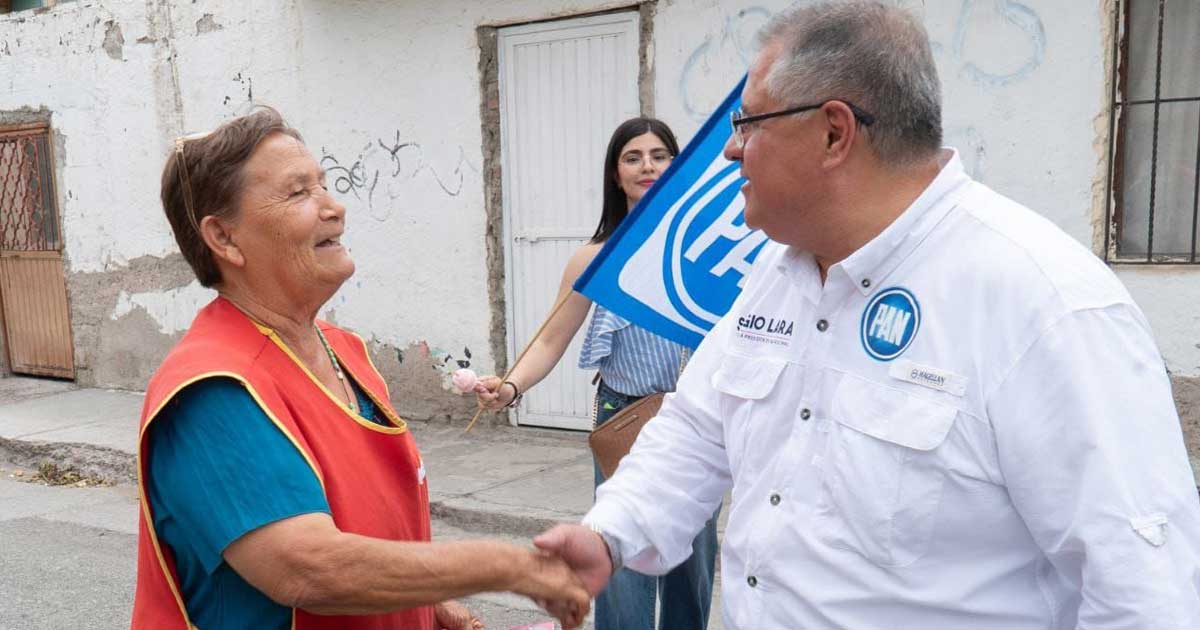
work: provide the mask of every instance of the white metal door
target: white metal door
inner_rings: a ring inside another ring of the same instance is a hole
[[[552,307],[564,267],[572,253],[591,236],[599,219],[602,199],[603,161],[609,135],[621,121],[638,115],[639,15],[634,11],[503,28],[498,32],[504,230],[506,271],[508,360],[510,366]],[[555,370],[528,392],[513,416],[518,424],[588,430],[591,425],[591,374],[576,368],[583,334],[578,334]]]

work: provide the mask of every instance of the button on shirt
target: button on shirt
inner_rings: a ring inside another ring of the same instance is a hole
[[[613,478],[598,489],[596,505],[583,520],[613,536],[628,567],[658,575],[687,558],[693,537],[732,485],[733,497],[722,550],[724,623],[731,629],[904,628],[911,629],[1200,628],[1200,510],[1165,369],[1144,316],[1109,269],[1088,250],[1035,213],[970,180],[952,153],[937,177],[911,207],[871,242],[829,269],[824,283],[812,255],[771,243],[761,253],[742,294],[698,349],[656,421],[649,423]]]

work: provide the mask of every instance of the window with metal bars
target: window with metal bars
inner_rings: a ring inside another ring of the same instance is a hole
[[[1146,264],[1197,264],[1197,240],[1200,235],[1200,43],[1200,0],[1118,0],[1114,16],[1114,43],[1111,62],[1115,72],[1111,96],[1108,196],[1106,206],[1105,259],[1115,263]]]
[[[61,251],[62,247],[58,226],[54,193],[49,127],[39,124],[0,127],[0,253],[17,252]]]

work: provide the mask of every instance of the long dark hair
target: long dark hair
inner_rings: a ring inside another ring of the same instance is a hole
[[[608,146],[604,167],[604,180],[602,214],[597,228],[591,239],[591,243],[602,243],[608,239],[628,213],[627,197],[617,181],[617,166],[621,151],[630,140],[646,133],[652,133],[664,143],[672,156],[678,155],[679,151],[677,140],[668,126],[661,121],[653,118],[639,117],[624,121],[613,133]]]

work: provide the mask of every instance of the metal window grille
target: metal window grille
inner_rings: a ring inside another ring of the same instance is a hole
[[[1118,0],[1114,13],[1112,63],[1116,75],[1112,83],[1110,119],[1109,172],[1106,200],[1105,257],[1110,262],[1126,264],[1197,264],[1198,220],[1200,216],[1200,64],[1195,63],[1200,50],[1195,33],[1200,32],[1200,0]]]
[[[43,123],[0,130],[0,251],[61,251],[51,166],[52,162],[48,130]]]

